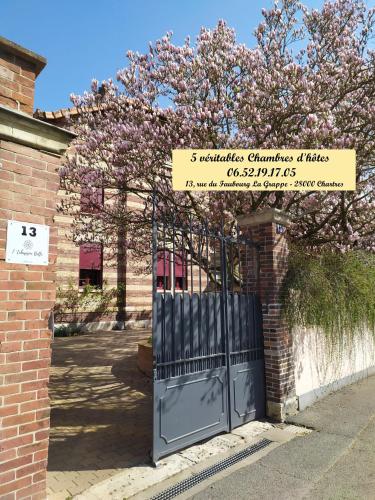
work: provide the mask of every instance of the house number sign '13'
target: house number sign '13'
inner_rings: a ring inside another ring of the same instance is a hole
[[[42,265],[48,265],[49,233],[49,226],[31,223],[9,220],[7,228],[6,262],[11,263]]]

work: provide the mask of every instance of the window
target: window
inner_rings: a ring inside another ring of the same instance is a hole
[[[184,263],[182,256],[176,253],[173,260],[173,254],[168,250],[159,250],[157,256],[157,289],[162,290],[171,290],[173,282],[174,284],[175,290],[187,290],[187,269],[186,260]]]
[[[176,254],[174,260],[174,272],[175,290],[187,290],[187,271],[186,258],[184,259],[182,255]]]
[[[157,252],[157,288],[164,290],[170,290],[171,286],[170,273],[171,275],[171,264],[170,259],[171,253],[167,250],[162,250]]]
[[[87,243],[80,246],[79,269],[79,285],[80,287],[88,285],[102,287],[102,245]]]

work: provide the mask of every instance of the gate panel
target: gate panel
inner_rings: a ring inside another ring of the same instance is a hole
[[[251,294],[231,293],[228,297],[228,322],[230,358],[229,377],[231,429],[254,419],[264,417],[265,411],[264,353],[263,349],[261,315],[261,309],[259,301],[256,295]]]
[[[200,294],[183,294],[157,293],[154,303],[154,312],[156,320],[153,334],[154,342],[155,367],[154,372],[154,412],[153,457],[154,462],[165,455],[208,437],[229,429],[228,422],[227,373],[225,354],[222,349],[222,332],[219,321],[217,330],[210,330],[210,325],[215,325],[214,317],[220,311],[219,307],[209,307],[221,301],[214,293]]]
[[[214,369],[178,377],[156,381],[154,387],[154,404],[157,411],[154,415],[154,462],[162,456],[183,448],[198,441],[228,430],[227,413],[227,380],[226,367]]]

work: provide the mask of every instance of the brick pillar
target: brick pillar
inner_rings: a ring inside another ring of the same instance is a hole
[[[259,243],[259,264],[257,290],[262,304],[266,386],[267,416],[283,422],[288,413],[295,412],[297,407],[295,392],[294,362],[292,348],[292,337],[285,322],[282,317],[280,299],[280,293],[283,280],[287,271],[288,245],[285,236],[285,228],[289,222],[288,217],[278,209],[266,209],[250,215],[240,217],[238,222],[243,232],[248,234],[254,242]],[[248,277],[249,284],[255,283],[253,270]]]
[[[0,36],[0,104],[10,108],[22,111],[29,114],[33,114],[35,84],[35,80],[45,66],[47,62],[45,58],[15,43]]]
[[[48,448],[50,405],[48,395],[49,370],[51,355],[50,346],[51,332],[48,327],[48,320],[54,303],[56,282],[55,270],[57,253],[57,229],[54,224],[59,177],[57,172],[62,155],[73,135],[66,131],[34,119],[18,111],[7,109],[0,105],[0,498],[9,500],[46,498],[46,475]],[[50,226],[48,266],[6,262],[7,221],[16,221]]]

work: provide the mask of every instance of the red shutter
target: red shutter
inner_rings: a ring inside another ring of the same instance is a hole
[[[87,243],[80,246],[80,269],[89,269],[100,270],[102,267],[102,250],[101,245],[95,244]]]
[[[175,277],[186,277],[187,272],[186,259],[186,257],[183,261],[182,255],[176,254],[175,257],[175,265],[174,269],[175,273]]]
[[[157,256],[157,276],[169,276],[170,274],[170,252],[165,250],[165,251],[161,250],[163,251],[158,251]]]

